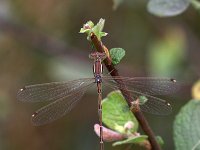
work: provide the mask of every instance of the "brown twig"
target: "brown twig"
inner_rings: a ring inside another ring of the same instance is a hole
[[[152,149],[155,150],[161,150],[160,146],[157,142],[155,138],[155,136],[148,123],[142,112],[139,110],[137,111],[132,111],[137,119],[140,125],[143,130],[148,136],[148,138],[151,144]],[[124,96],[125,96],[126,101],[130,108],[132,105],[133,100],[132,98],[129,91],[127,90],[125,85],[123,81],[124,80],[117,79],[116,82],[121,84],[119,86],[124,88],[119,88]],[[98,52],[104,52],[104,49],[105,45],[103,45],[101,41],[100,42],[94,33],[91,33],[91,40]],[[119,76],[118,70],[114,67],[114,65],[109,63],[109,58],[106,58],[104,61],[104,63],[107,69],[110,73],[111,76]]]

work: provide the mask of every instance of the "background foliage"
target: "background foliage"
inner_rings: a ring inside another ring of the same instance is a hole
[[[117,66],[121,75],[128,76],[163,76],[172,77],[186,84],[185,88],[172,97],[162,97],[169,100],[173,107],[173,113],[165,117],[156,116],[145,114],[152,128],[156,134],[161,136],[165,142],[163,149],[175,149],[173,138],[173,123],[175,116],[179,111],[181,107],[189,101],[191,85],[200,77],[200,64],[199,60],[200,52],[200,30],[199,26],[200,22],[199,16],[198,5],[194,5],[195,1],[190,1],[186,8],[177,16],[169,18],[163,18],[155,16],[147,11],[152,3],[158,1],[134,0],[121,1],[118,5],[109,0],[99,1],[85,0],[84,3],[80,0],[1,0],[0,5],[0,113],[0,149],[11,150],[41,150],[45,149],[52,150],[62,150],[71,149],[75,150],[84,149],[98,149],[98,138],[93,131],[93,125],[98,122],[96,89],[87,92],[83,99],[75,109],[65,117],[51,124],[40,127],[33,127],[30,123],[30,118],[31,114],[44,104],[35,104],[21,103],[16,100],[16,94],[19,88],[25,85],[46,82],[68,80],[84,77],[92,77],[92,61],[88,59],[88,54],[92,51],[90,45],[83,35],[79,34],[80,29],[85,22],[89,20],[96,22],[101,18],[105,18],[106,22],[104,31],[109,34],[102,39],[104,43],[108,48],[121,47],[126,50],[126,55],[121,62]],[[116,149],[125,149],[128,145],[114,147],[109,143],[105,145],[107,150]],[[109,89],[103,89],[104,97],[109,91]],[[118,9],[113,10],[113,6]]]

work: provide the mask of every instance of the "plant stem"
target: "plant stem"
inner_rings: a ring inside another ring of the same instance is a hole
[[[138,111],[132,111],[137,119],[141,127],[145,133],[147,136],[148,134],[148,138],[151,144],[152,150],[161,150],[160,146],[157,142],[155,138],[155,136],[148,123],[142,112],[140,110]],[[122,79],[117,79],[116,82],[119,83],[122,88],[120,88],[120,89],[126,100],[126,101],[130,108],[131,107],[133,99],[131,96],[130,92],[126,89],[126,86]],[[92,42],[94,45],[97,51],[102,52],[104,52],[104,48],[106,46],[102,44],[102,42],[98,40],[98,39],[94,33],[91,33],[90,37]],[[106,58],[104,61],[104,63],[107,69],[110,73],[111,76],[120,76],[117,69],[116,69],[112,63],[109,63],[109,58]]]

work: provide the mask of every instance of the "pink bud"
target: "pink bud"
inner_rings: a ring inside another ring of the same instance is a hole
[[[126,138],[126,136],[122,134],[112,130],[105,127],[103,127],[103,140],[107,142],[109,142],[121,140]],[[97,135],[100,136],[100,128],[99,124],[95,124],[94,126],[94,130]]]
[[[92,28],[88,25],[90,24],[85,24],[83,28],[86,29],[90,29]]]

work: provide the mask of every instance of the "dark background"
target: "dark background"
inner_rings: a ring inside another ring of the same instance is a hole
[[[191,85],[199,78],[200,72],[200,65],[199,61],[200,51],[199,49],[200,45],[200,17],[197,11],[191,7],[185,12],[179,16],[168,18],[159,18],[152,15],[147,12],[146,7],[147,1],[143,0],[126,1],[114,12],[112,8],[113,4],[111,0],[97,1],[87,0],[83,1],[79,0],[1,0],[0,3],[0,149],[7,150],[81,150],[99,149],[98,138],[93,131],[93,125],[98,122],[97,105],[97,95],[95,90],[89,90],[79,104],[67,115],[61,119],[50,124],[40,127],[35,127],[31,125],[30,120],[31,114],[43,105],[38,103],[22,103],[16,100],[16,94],[18,90],[25,85],[55,81],[59,81],[77,79],[83,77],[92,77],[92,61],[88,58],[88,54],[92,51],[89,43],[86,39],[86,36],[78,33],[83,24],[89,20],[96,22],[101,18],[106,19],[105,27],[104,31],[109,33],[108,36],[103,38],[103,42],[108,48],[121,47],[126,50],[126,56],[117,67],[121,75],[126,76],[150,76],[171,77],[175,78],[186,85],[184,89],[172,96],[166,97],[173,106],[173,113],[168,116],[157,116],[145,114],[155,134],[161,136],[165,143],[163,149],[168,150],[174,149],[173,138],[173,120],[180,109],[185,103],[191,99],[190,93]],[[111,143],[105,145],[106,150],[116,149],[126,149],[127,145],[112,148]],[[104,96],[108,93],[104,90]]]

